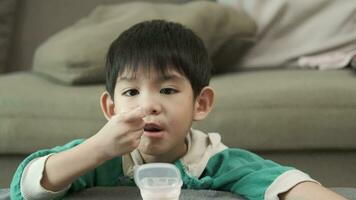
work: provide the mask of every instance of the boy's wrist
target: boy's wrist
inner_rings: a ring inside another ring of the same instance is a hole
[[[84,151],[91,155],[91,159],[94,163],[97,166],[105,162],[106,161],[111,159],[111,157],[110,156],[106,154],[104,150],[102,150],[102,144],[97,144],[97,141],[95,140],[91,137],[92,138],[89,138],[84,142],[82,147]]]

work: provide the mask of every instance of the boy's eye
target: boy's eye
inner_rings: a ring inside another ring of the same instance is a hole
[[[178,91],[172,88],[164,88],[160,90],[160,93],[163,94],[173,94],[178,92]]]
[[[126,91],[122,93],[122,95],[127,96],[134,96],[139,94],[139,91],[135,89],[128,89],[130,90],[126,90]]]

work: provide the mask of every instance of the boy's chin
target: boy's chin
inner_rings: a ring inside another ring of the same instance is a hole
[[[140,144],[138,148],[138,149],[142,155],[143,154],[147,155],[151,157],[161,157],[169,152],[169,150],[164,144],[160,143],[156,143],[152,142],[147,139],[143,139]]]
[[[162,147],[162,146],[155,144],[151,144],[147,143],[143,145],[140,145],[138,148],[138,149],[140,152],[140,153],[152,156],[158,156],[162,154],[164,154],[165,150]]]

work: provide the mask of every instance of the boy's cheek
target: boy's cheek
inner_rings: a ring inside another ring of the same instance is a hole
[[[114,109],[115,113],[116,114],[121,113],[125,113],[133,110],[137,108],[139,106],[133,103],[124,102],[120,101],[118,101],[114,103],[115,105]]]

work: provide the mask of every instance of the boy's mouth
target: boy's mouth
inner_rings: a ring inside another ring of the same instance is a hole
[[[144,131],[151,132],[158,132],[162,130],[162,128],[158,125],[151,123],[147,124],[144,126]]]
[[[152,123],[147,123],[146,125],[145,123],[144,130],[144,135],[148,136],[149,137],[159,138],[163,136],[163,128],[159,125]]]

